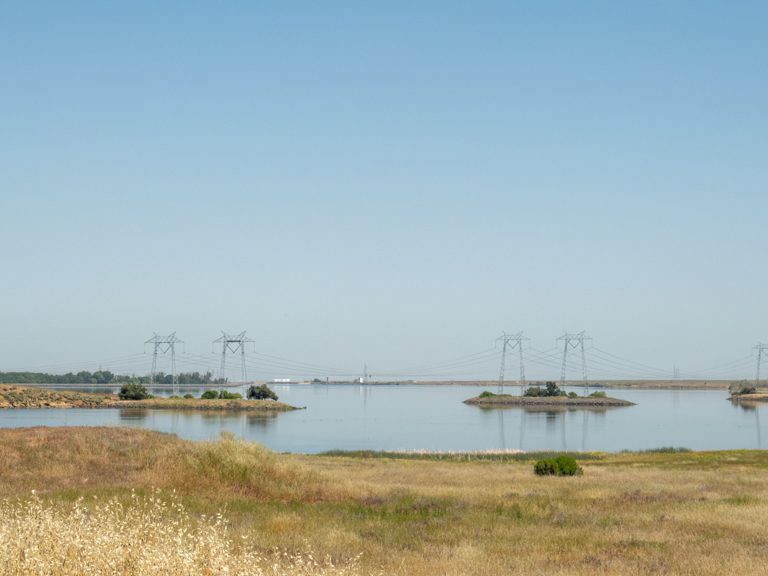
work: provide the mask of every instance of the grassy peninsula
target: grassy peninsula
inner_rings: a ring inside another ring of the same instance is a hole
[[[533,473],[534,455],[435,460],[428,455],[361,457],[355,454],[327,456],[278,455],[256,445],[227,438],[214,442],[193,443],[156,432],[116,428],[0,429],[0,502],[0,574],[73,574],[93,573],[158,575],[205,574],[337,575],[528,575],[532,574],[607,575],[686,574],[701,576],[763,573],[768,554],[768,537],[763,528],[768,509],[768,451],[690,452],[669,451],[620,454],[575,454],[584,475],[570,478],[540,477]]]
[[[756,404],[768,402],[768,388],[755,386],[755,383],[743,380],[731,384],[729,388],[730,396],[730,400],[734,403],[745,405]]]
[[[125,400],[116,395],[65,391],[58,391],[39,388],[0,384],[0,409],[5,408],[140,408],[186,410],[222,410],[245,411],[264,411],[273,412],[298,409],[285,403],[268,400],[220,399],[172,398],[149,398],[138,400]]]
[[[757,402],[768,402],[768,390],[761,390],[753,393],[745,394],[732,394],[729,398],[734,402],[742,403]]]

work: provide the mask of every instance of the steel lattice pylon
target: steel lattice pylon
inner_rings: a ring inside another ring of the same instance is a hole
[[[166,336],[161,336],[155,333],[153,337],[145,341],[145,348],[147,344],[153,344],[153,354],[151,374],[151,385],[154,385],[157,368],[157,361],[158,353],[168,354],[170,351],[172,371],[172,381],[173,393],[175,396],[178,392],[178,381],[176,371],[175,344],[184,342],[177,338],[174,332]]]
[[[567,360],[568,349],[580,349],[582,364],[582,376],[585,388],[585,395],[589,393],[586,359],[584,342],[592,339],[586,335],[584,331],[576,333],[570,333],[566,332],[556,340],[563,341],[563,354],[561,370],[561,376],[560,383],[561,387],[565,385]]]
[[[503,332],[501,336],[496,339],[497,342],[502,341],[502,352],[500,364],[498,391],[503,392],[505,380],[505,366],[507,351],[517,347],[519,354],[520,379],[519,383],[521,388],[521,396],[525,386],[525,375],[523,353],[523,342],[529,338],[524,337],[522,332],[512,335]]]
[[[241,358],[241,372],[243,386],[247,381],[246,363],[245,354],[245,344],[254,341],[246,336],[246,331],[236,334],[228,334],[222,331],[222,336],[212,342],[215,344],[221,344],[222,350],[220,373],[220,377],[222,380],[226,379],[226,359],[227,353],[236,354],[239,350]]]
[[[760,383],[761,364],[763,356],[768,356],[768,344],[758,343],[754,348],[757,352],[757,362],[755,384],[755,388],[759,387]]]

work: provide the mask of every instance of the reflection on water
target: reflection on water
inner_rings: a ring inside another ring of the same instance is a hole
[[[578,421],[578,429],[580,437],[580,450],[588,451],[588,432],[591,426],[590,419],[595,418],[604,418],[610,409],[621,409],[621,407],[608,408],[604,407],[586,407],[578,408],[561,406],[553,407],[506,407],[501,408],[479,408],[496,414],[498,422],[498,445],[503,450],[508,449],[507,435],[505,428],[505,419],[510,419],[509,412],[517,412],[516,417],[519,421],[519,429],[516,447],[520,449],[525,449],[525,431],[530,426],[539,426],[543,423],[549,437],[557,437],[559,441],[558,449],[567,450],[569,437],[567,418],[574,418],[574,422]],[[526,419],[531,419],[527,424]]]
[[[150,411],[145,408],[132,407],[130,408],[119,408],[119,417],[121,421],[139,421],[146,420]]]
[[[523,406],[503,405],[497,406],[474,406],[478,410],[493,412],[514,411],[521,411],[529,413],[550,413],[555,414],[569,412],[580,412],[605,413],[609,410],[622,410],[630,407],[624,406],[563,406],[555,405],[551,406],[547,405],[529,405]]]
[[[742,411],[747,414],[753,415],[754,421],[754,426],[756,433],[757,448],[763,448],[761,433],[760,414],[761,409],[766,406],[766,402],[742,400],[737,402],[732,402],[732,404]]]
[[[267,428],[275,423],[279,413],[275,412],[265,412],[218,410],[179,410],[136,408],[118,409],[119,425],[144,427],[173,433],[183,437],[198,439],[216,438],[222,431],[228,431],[242,437],[247,438],[263,433]]]
[[[479,393],[477,387],[402,385],[398,386],[302,385],[274,385],[281,401],[308,409],[286,413],[157,410],[137,408],[124,409],[0,410],[0,426],[131,426],[154,429],[196,440],[216,438],[224,431],[262,443],[277,451],[318,452],[332,449],[425,450],[479,450],[492,449],[613,451],[676,446],[696,449],[763,448],[760,414],[768,404],[730,404],[725,390],[613,390],[610,395],[636,402],[636,406],[616,408],[596,407],[513,407],[486,409],[465,405],[462,401]]]
[[[755,411],[766,403],[762,402],[754,401],[747,401],[743,400],[736,402],[732,402],[733,405],[743,410],[751,413]]]

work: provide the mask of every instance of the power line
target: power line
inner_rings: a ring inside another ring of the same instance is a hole
[[[448,368],[454,365],[461,365],[467,362],[471,363],[479,359],[486,360],[492,357],[495,358],[499,353],[497,346],[478,352],[458,357],[452,360],[431,364],[399,368],[396,372],[417,372],[440,369],[444,368]]]
[[[606,356],[629,366],[635,366],[639,368],[653,372],[657,372],[666,376],[668,372],[657,367],[654,367],[618,356],[603,350],[593,345],[590,350],[600,355]]]

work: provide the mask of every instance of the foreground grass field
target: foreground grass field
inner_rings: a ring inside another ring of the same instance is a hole
[[[768,455],[760,451],[656,453],[583,456],[584,476],[573,478],[534,477],[529,454],[439,459],[411,454],[399,459],[371,453],[325,456],[276,455],[257,446],[227,438],[213,443],[191,443],[160,433],[116,428],[37,428],[0,431],[0,495],[5,501],[0,509],[0,574],[221,574],[483,574],[766,574],[768,536],[763,523],[768,514]],[[35,571],[47,558],[52,564]]]

